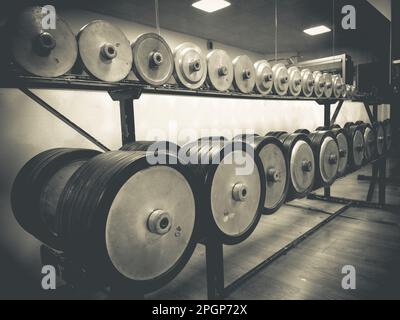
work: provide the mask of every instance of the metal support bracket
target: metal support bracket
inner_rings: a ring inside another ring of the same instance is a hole
[[[94,144],[105,152],[109,151],[111,150],[87,132],[72,121],[59,112],[27,88],[20,88],[21,91],[30,98],[46,110],[55,116],[88,140]]]
[[[342,108],[344,101],[342,100],[343,101],[339,101],[339,103],[335,110],[333,115],[330,121],[330,126],[334,125],[336,122],[338,116]]]
[[[109,94],[114,101],[119,101],[120,107],[120,115],[121,127],[122,143],[123,145],[131,143],[136,141],[135,125],[134,108],[134,101],[140,98],[143,91],[141,88],[131,88],[129,89],[122,89],[110,90]]]

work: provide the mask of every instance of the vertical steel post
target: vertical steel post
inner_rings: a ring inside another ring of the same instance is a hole
[[[223,251],[223,245],[220,241],[216,240],[207,239],[205,244],[206,254],[207,281],[207,292],[209,300],[214,300],[223,299],[224,283],[224,274]]]
[[[331,104],[329,103],[325,103],[324,108],[324,126],[326,129],[330,128],[331,122]],[[324,187],[324,193],[325,197],[330,197],[331,195],[331,189],[328,185],[328,187]]]
[[[133,99],[122,99],[124,100],[120,100],[120,111],[121,127],[122,141],[123,145],[130,143],[135,142],[136,139],[135,134],[134,111],[134,103]]]

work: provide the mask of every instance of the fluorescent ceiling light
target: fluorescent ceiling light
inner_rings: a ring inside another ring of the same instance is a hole
[[[331,29],[323,25],[318,26],[314,27],[307,29],[306,29],[302,32],[304,32],[309,35],[313,36],[329,32],[331,31]]]
[[[214,12],[227,7],[231,5],[231,3],[227,1],[221,0],[200,0],[202,1],[198,1],[192,4],[192,6],[198,9],[205,11],[209,13]]]

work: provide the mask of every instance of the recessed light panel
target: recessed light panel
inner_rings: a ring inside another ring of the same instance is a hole
[[[309,35],[313,36],[329,32],[331,31],[331,29],[323,25],[318,26],[314,27],[302,31]]]
[[[227,1],[221,0],[200,0],[202,1],[198,1],[192,4],[192,6],[196,8],[204,11],[209,13],[217,11],[227,7],[231,5],[231,3]]]

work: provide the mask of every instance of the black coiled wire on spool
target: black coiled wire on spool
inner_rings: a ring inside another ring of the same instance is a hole
[[[290,134],[283,131],[273,131],[275,132],[270,132],[265,136],[272,136],[278,139],[282,142],[288,156],[290,177],[287,201],[306,197],[313,189],[315,177],[315,162],[313,152],[312,153],[311,141],[305,133],[296,133]]]
[[[201,205],[200,233],[206,238],[213,239],[229,245],[240,243],[250,236],[258,224],[265,200],[265,177],[261,161],[251,146],[243,142],[230,142],[222,137],[206,137],[184,145],[180,152],[181,161],[189,167],[195,175],[199,190],[199,197]],[[244,169],[242,176],[237,169]],[[243,163],[238,162],[239,157],[242,157]],[[252,166],[245,169],[247,165]]]
[[[75,261],[79,262],[98,285],[118,287],[129,287],[143,293],[154,291],[165,285],[180,272],[192,255],[196,242],[198,204],[194,179],[187,167],[178,164],[150,165],[146,158],[146,152],[134,151],[113,151],[98,156],[86,163],[72,176],[64,190],[58,208],[60,218],[59,223],[62,235],[66,242],[66,253]]]
[[[286,199],[289,186],[290,175],[287,152],[280,140],[272,136],[264,137],[254,134],[242,134],[237,136],[232,140],[237,141],[245,141],[253,147],[256,153],[261,158],[266,179],[266,194],[263,212],[263,214],[273,214],[282,206]]]
[[[39,154],[26,163],[17,176],[14,182],[11,193],[11,204],[14,215],[16,219],[22,228],[42,242],[51,247],[57,249],[63,249],[65,244],[61,236],[57,220],[57,206],[63,190],[69,179],[73,174],[77,170],[86,162],[100,153],[99,151],[83,149],[58,148],[45,151]]]

